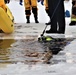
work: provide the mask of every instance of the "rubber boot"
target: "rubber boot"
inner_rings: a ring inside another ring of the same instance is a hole
[[[27,22],[25,23],[30,23],[30,16],[26,16]]]
[[[76,21],[70,21],[72,22],[68,25],[72,26],[76,25]]]
[[[39,23],[37,15],[34,15],[35,23]]]

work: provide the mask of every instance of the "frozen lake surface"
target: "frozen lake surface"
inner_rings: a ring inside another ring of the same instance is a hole
[[[62,47],[62,49],[57,55],[53,55],[53,57],[49,60],[50,62],[50,64],[42,63],[43,60],[40,59],[44,57],[43,56],[42,54],[45,54],[45,49],[47,48],[44,48],[45,46],[37,41],[38,40],[38,36],[41,34],[45,27],[45,23],[49,21],[49,19],[45,11],[44,6],[42,6],[39,2],[38,5],[38,9],[39,15],[38,13],[39,19],[40,24],[35,24],[34,22],[33,13],[31,16],[31,22],[30,24],[26,24],[25,14],[24,10],[24,6],[20,6],[18,1],[16,0],[11,0],[10,4],[8,4],[8,5],[14,16],[15,20],[15,28],[14,33],[10,34],[6,34],[2,33],[0,35],[1,36],[0,39],[0,75],[76,75],[76,44],[76,38],[75,40],[76,34],[76,26],[69,26],[70,18],[65,18],[66,22],[66,31],[65,35],[51,34],[50,35],[51,36],[53,36],[55,38],[61,38],[59,37],[67,38],[71,38],[65,43],[61,43],[60,47]],[[65,8],[71,11],[71,1],[67,2],[65,2]],[[29,62],[31,60],[38,60],[42,61],[40,62],[35,61]],[[32,55],[35,55],[35,57],[30,56]],[[46,28],[49,29],[49,26]],[[48,34],[45,33],[45,35],[48,35]],[[28,60],[27,62],[26,61],[27,60]],[[33,52],[35,53],[32,53]]]

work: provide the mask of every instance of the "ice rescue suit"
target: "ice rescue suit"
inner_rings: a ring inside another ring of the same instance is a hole
[[[48,2],[48,0],[44,0],[45,10],[48,15],[49,16],[50,16],[49,13]],[[52,22],[50,20],[48,23],[44,23],[47,25],[48,25]]]
[[[76,25],[76,0],[72,0],[72,12],[71,19],[71,23],[68,25]]]
[[[24,0],[25,12],[26,17],[27,21],[27,23],[30,23],[30,19],[31,11],[32,10],[33,15],[34,13],[35,23],[40,23],[38,22],[38,18],[37,5],[37,0]]]

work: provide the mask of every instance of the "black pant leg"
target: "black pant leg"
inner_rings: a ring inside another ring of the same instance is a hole
[[[64,2],[61,0],[61,1],[58,8],[57,15],[58,26],[59,26],[58,32],[61,33],[65,33],[65,15],[64,6]]]
[[[57,33],[57,21],[56,12],[51,20],[51,29],[52,31]]]
[[[63,0],[52,0],[48,0],[49,12],[50,17],[51,21],[51,29],[55,31],[57,31],[57,28],[59,33],[64,33],[65,31],[65,18],[64,7]],[[60,3],[58,2],[60,1]],[[52,16],[52,20],[51,18]],[[58,4],[59,3],[59,6]],[[58,28],[59,28],[59,29],[58,30]]]
[[[48,2],[49,14],[51,22],[51,26],[50,26],[52,31],[55,32],[57,32],[57,17],[55,9],[57,5],[56,1],[58,0],[48,0]]]

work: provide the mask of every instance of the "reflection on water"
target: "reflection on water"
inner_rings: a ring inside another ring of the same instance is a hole
[[[54,42],[50,43],[49,50],[50,48],[50,51],[46,52],[47,51],[47,47],[45,46],[48,46],[47,43],[41,43],[34,39],[1,39],[0,42],[0,62],[5,62],[3,63],[8,62],[6,63],[11,62],[11,63],[22,62],[28,64],[28,63],[31,64],[36,64],[36,63],[50,60],[52,57],[52,51],[51,50],[56,51],[54,50],[58,49],[58,47],[62,49],[63,50],[66,45],[70,42],[72,41],[72,39],[70,40],[65,39],[65,41],[61,40],[63,41]],[[57,61],[54,60],[55,64],[56,62],[60,62],[56,60]],[[63,61],[65,61],[64,59]]]
[[[20,39],[16,40],[12,39],[4,39],[0,40],[0,62],[18,62],[19,61],[28,63],[29,62],[36,62],[40,61],[41,57],[43,57],[44,53],[44,49],[42,45],[37,41],[36,41],[33,39],[29,40],[31,39],[27,40],[29,39]]]
[[[8,49],[12,46],[10,45],[16,41],[13,39],[0,39],[0,61],[3,60],[8,60],[9,58],[9,56],[8,56],[10,53],[10,49]]]

